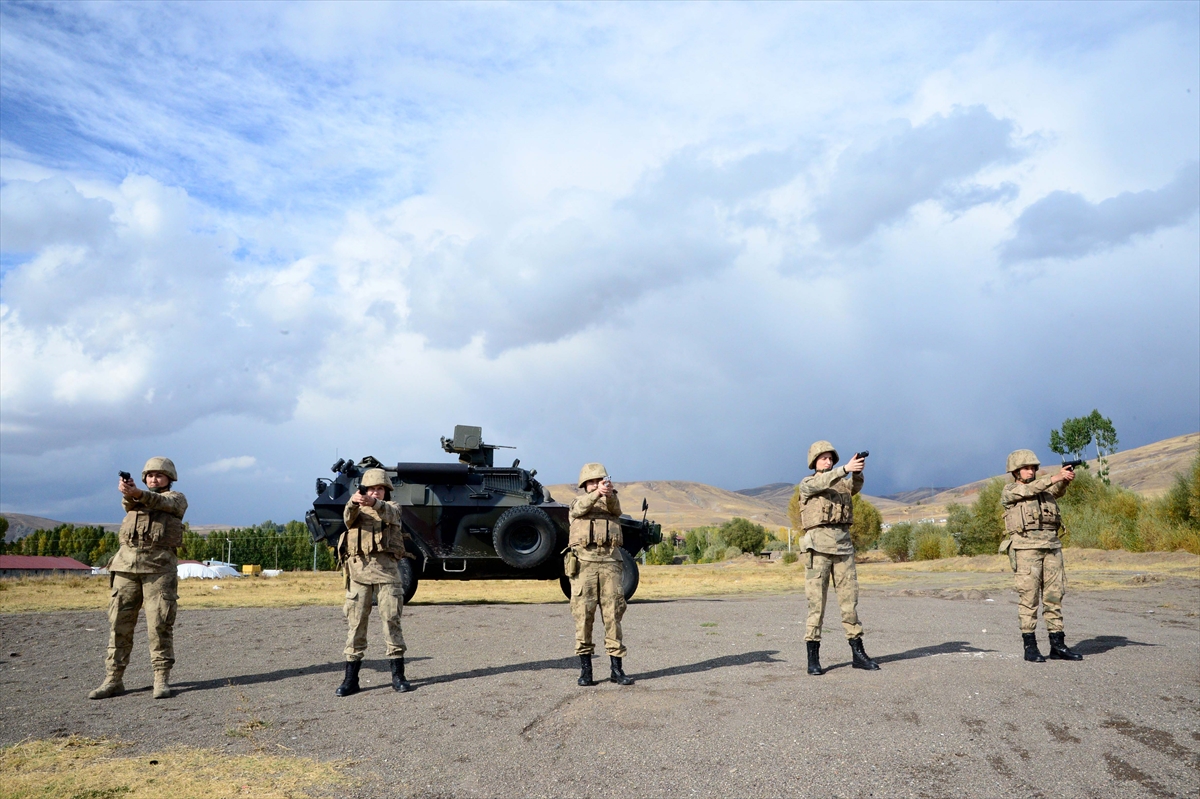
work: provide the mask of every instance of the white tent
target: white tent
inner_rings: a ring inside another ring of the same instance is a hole
[[[182,562],[177,565],[177,574],[180,579],[196,578],[209,579],[218,579],[220,576],[215,570],[201,563],[195,562]]]
[[[216,572],[218,578],[231,577],[241,577],[243,576],[233,564],[215,560],[203,561],[203,564]]]
[[[243,576],[231,565],[218,561],[207,561],[203,563],[192,561],[184,561],[177,564],[177,574],[180,579],[194,578],[209,579],[220,579],[228,577],[239,577]]]

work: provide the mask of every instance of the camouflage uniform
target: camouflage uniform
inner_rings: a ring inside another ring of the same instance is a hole
[[[800,548],[807,553],[805,587],[808,609],[805,638],[808,657],[808,673],[814,675],[825,673],[819,662],[819,650],[829,582],[833,582],[839,601],[842,622],[853,656],[852,667],[876,671],[878,666],[865,652],[862,641],[863,628],[857,614],[858,588],[853,546],[850,529],[853,518],[852,496],[860,492],[864,482],[862,472],[850,472],[844,467],[837,467],[838,453],[828,441],[817,441],[809,449],[808,468],[817,469],[816,462],[825,452],[832,456],[832,467],[802,479],[798,489],[801,506],[801,523],[805,531]]]
[[[808,611],[805,640],[820,641],[828,589],[831,577],[839,600],[842,623],[848,639],[860,637],[864,632],[857,613],[858,589],[853,545],[850,533],[852,518],[852,495],[859,493],[864,483],[862,473],[854,473],[850,480],[844,479],[850,474],[841,466],[803,478],[799,488],[802,505],[801,519],[805,532],[801,547],[808,552],[805,586]]]
[[[1001,497],[1001,503],[1005,511],[1006,532],[1010,535],[1010,559],[1015,563],[1016,585],[1019,596],[1020,629],[1024,634],[1036,631],[1039,603],[1048,633],[1063,632],[1062,602],[1066,585],[1061,541],[1058,535],[1060,515],[1056,499],[1064,494],[1068,485],[1065,481],[1051,482],[1049,475],[1026,484],[1015,480],[1004,487]]]
[[[578,573],[569,576],[571,583],[571,607],[576,626],[576,655],[591,656],[594,652],[592,633],[596,608],[600,608],[605,631],[605,650],[612,657],[624,657],[627,652],[622,640],[621,622],[626,606],[622,583],[624,569],[618,550],[623,541],[619,520],[621,509],[616,493],[604,498],[597,490],[572,500],[569,511],[570,521],[569,548],[578,561]]]
[[[1070,470],[1057,480],[1052,476],[1035,478],[1039,462],[1032,450],[1022,449],[1010,453],[1005,467],[1014,480],[1004,486],[1001,496],[1007,538],[1001,543],[1001,552],[1007,550],[1015,575],[1019,601],[1019,618],[1026,662],[1046,662],[1038,648],[1035,634],[1039,603],[1049,635],[1051,659],[1079,661],[1083,656],[1067,648],[1063,627],[1062,602],[1066,586],[1062,547],[1058,532],[1061,527],[1061,516],[1056,500],[1064,494],[1069,484]],[[1020,478],[1020,473],[1026,466],[1033,470],[1024,482]]]
[[[343,563],[346,588],[346,596],[343,610],[348,623],[348,632],[344,653],[347,662],[362,661],[366,651],[368,622],[373,602],[377,602],[383,623],[386,646],[385,656],[389,659],[402,657],[406,650],[401,627],[403,603],[403,588],[399,565],[405,554],[400,518],[400,505],[389,501],[377,500],[373,507],[348,503],[343,511],[347,529],[338,541],[338,551]]]
[[[108,610],[110,637],[107,650],[105,683],[91,694],[92,698],[104,698],[123,692],[123,677],[132,648],[134,631],[139,611],[144,605],[151,661],[155,676],[155,699],[170,696],[169,673],[174,664],[173,629],[177,612],[178,584],[176,548],[182,545],[183,517],[187,509],[185,495],[169,488],[156,490],[144,489],[137,500],[124,496],[122,504],[126,514],[119,532],[120,548],[108,565],[110,576],[110,598]],[[147,462],[142,477],[151,471],[162,471],[174,480],[176,476],[174,466],[167,458],[154,458]]]

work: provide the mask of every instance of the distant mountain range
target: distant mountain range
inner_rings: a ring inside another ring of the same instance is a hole
[[[753,488],[731,491],[696,482],[653,480],[617,484],[623,509],[628,514],[640,517],[642,499],[649,501],[649,518],[664,524],[664,529],[678,531],[705,525],[718,525],[739,516],[775,529],[788,527],[787,507],[795,487],[792,483],[773,483]],[[1200,449],[1200,433],[1192,433],[1117,453],[1110,458],[1111,477],[1114,482],[1145,496],[1159,496],[1171,486],[1177,475],[1187,471]],[[880,497],[866,496],[880,511],[885,523],[945,518],[947,506],[953,502],[968,504],[991,477],[953,488],[927,487]],[[35,516],[5,513],[10,525],[5,540],[14,540],[38,529],[52,528],[62,522]],[[547,486],[555,499],[567,502],[580,492],[571,484]],[[204,533],[229,529],[229,525],[192,525],[193,530]],[[120,524],[104,523],[105,529],[116,529]],[[1045,468],[1055,468],[1055,464],[1047,461]]]

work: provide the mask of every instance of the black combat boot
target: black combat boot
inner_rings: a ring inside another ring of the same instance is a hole
[[[391,670],[393,690],[399,692],[408,692],[412,690],[411,684],[405,679],[404,666],[404,657],[389,660]]]
[[[861,635],[849,640],[849,644],[852,651],[852,667],[857,669],[872,670],[879,670],[879,665],[866,654],[863,645]]]
[[[610,677],[610,681],[623,686],[631,685],[635,682],[623,672],[622,657],[610,656],[610,666],[611,672]]]
[[[1038,649],[1035,633],[1022,633],[1022,637],[1024,646],[1024,660],[1036,663],[1044,663],[1045,659]]]
[[[806,641],[807,655],[808,660],[807,671],[809,675],[819,676],[823,674],[825,670],[820,666],[819,657],[820,641]]]
[[[360,691],[359,678],[359,674],[362,665],[362,661],[347,661],[345,665],[344,680],[335,691],[336,696],[343,697],[352,695]]]
[[[1067,647],[1064,640],[1065,636],[1064,632],[1053,632],[1049,634],[1050,646],[1049,658],[1054,659],[1059,659],[1075,661],[1079,661],[1083,659],[1082,655],[1073,651]]]
[[[580,676],[577,682],[578,686],[593,686],[596,684],[593,678],[592,659],[591,655],[579,655],[581,671]]]

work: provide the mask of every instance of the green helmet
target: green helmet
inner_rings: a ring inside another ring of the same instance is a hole
[[[608,477],[608,473],[603,464],[595,462],[585,464],[582,468],[579,476],[578,487],[582,489],[589,480],[598,479],[602,480]]]
[[[144,483],[147,473],[154,471],[166,474],[172,482],[178,481],[178,478],[175,466],[169,458],[163,457],[152,457],[145,464],[142,471],[142,478]]]
[[[1011,452],[1007,459],[1006,470],[1009,473],[1013,473],[1024,467],[1030,466],[1035,467],[1040,466],[1040,462],[1034,452],[1028,449],[1021,449]]]
[[[840,458],[835,448],[829,441],[822,440],[816,442],[811,445],[808,451],[808,468],[815,469],[815,465],[818,458],[821,454],[828,452],[833,455],[833,464],[836,465]]]
[[[372,468],[365,471],[360,481],[360,487],[367,488],[375,486],[383,486],[392,491],[394,487],[385,470],[378,468]]]

